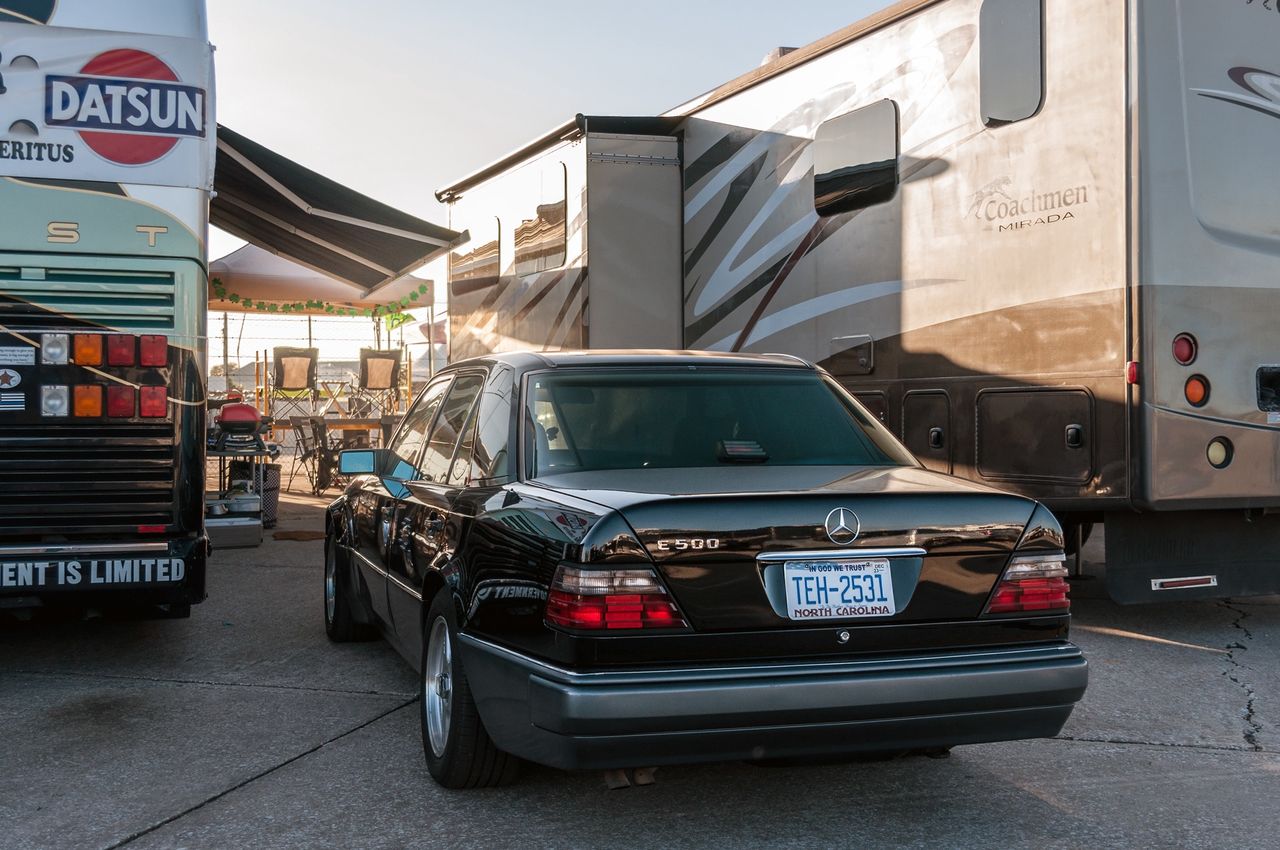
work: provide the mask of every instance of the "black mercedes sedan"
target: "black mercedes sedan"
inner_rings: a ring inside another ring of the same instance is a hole
[[[658,352],[502,354],[453,364],[430,381],[385,449],[343,452],[339,465],[352,482],[326,512],[324,615],[327,633],[335,642],[383,635],[420,672],[422,741],[430,774],[447,788],[495,785],[513,778],[520,758],[561,768],[625,768],[728,759],[774,760],[918,749],[1056,735],[1087,687],[1086,660],[1068,640],[1069,606],[1062,531],[1049,511],[1034,501],[927,471],[827,373],[792,357]]]

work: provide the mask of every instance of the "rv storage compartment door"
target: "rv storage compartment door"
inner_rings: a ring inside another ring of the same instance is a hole
[[[903,401],[902,434],[904,444],[926,467],[934,471],[951,474],[951,450],[952,443],[949,410],[949,398],[944,391],[914,391],[907,393]]]
[[[992,480],[1036,481],[1077,485],[1087,483],[1092,475],[1093,399],[1087,391],[1080,389],[991,389],[980,392],[977,401],[977,468],[982,477]]]

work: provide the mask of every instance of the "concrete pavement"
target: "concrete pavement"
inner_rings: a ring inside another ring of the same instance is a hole
[[[384,643],[332,646],[324,637],[320,614],[320,542],[270,541],[258,549],[219,552],[210,571],[210,599],[187,620],[0,627],[0,845],[7,847],[467,847],[730,846],[1275,847],[1280,829],[1280,604],[1274,599],[1119,608],[1103,598],[1097,580],[1075,586],[1075,635],[1092,664],[1090,690],[1060,739],[958,748],[949,759],[762,768],[740,764],[663,768],[656,786],[607,792],[599,775],[528,767],[515,787],[483,792],[444,792],[431,782],[422,764],[412,672]],[[320,500],[286,495],[281,528],[318,528]],[[1090,571],[1101,569],[1095,546]]]

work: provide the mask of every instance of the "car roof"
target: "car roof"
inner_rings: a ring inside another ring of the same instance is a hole
[[[798,357],[782,354],[747,354],[695,351],[621,349],[617,350],[556,351],[533,352],[527,351],[491,354],[452,363],[446,368],[451,371],[477,365],[505,364],[521,372],[549,368],[598,366],[669,366],[756,367],[813,370],[815,365]]]

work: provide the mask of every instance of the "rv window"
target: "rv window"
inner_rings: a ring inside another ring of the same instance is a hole
[[[495,218],[487,222],[481,222],[480,232],[474,233],[470,242],[461,250],[450,253],[449,270],[449,277],[451,284],[461,281],[497,278],[500,273],[500,254],[499,221]]]
[[[1019,121],[1034,116],[1039,110],[1043,101],[1043,0],[984,0],[979,23],[981,111],[984,123],[989,126]]]
[[[515,228],[514,243],[515,274],[520,276],[533,274],[557,268],[564,264],[567,254],[567,199],[566,170],[563,164],[557,163],[542,172],[540,200],[533,218],[525,219]]]
[[[896,194],[899,178],[899,116],[897,104],[891,100],[883,100],[857,110],[828,120],[818,127],[814,142],[814,193],[815,207],[819,215],[826,216],[858,210],[890,200]]]

